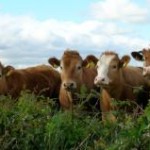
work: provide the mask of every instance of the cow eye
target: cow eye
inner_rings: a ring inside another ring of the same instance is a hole
[[[80,70],[81,68],[81,66],[78,66],[77,69]]]
[[[113,65],[112,68],[115,69],[118,67],[115,65]]]
[[[61,65],[60,67],[61,71],[63,68]]]
[[[98,69],[98,65],[96,65],[95,68]]]

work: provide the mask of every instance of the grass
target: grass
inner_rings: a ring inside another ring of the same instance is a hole
[[[23,92],[17,102],[13,100],[7,96],[1,96],[0,99],[0,149],[3,150],[131,150],[146,150],[150,149],[150,103],[146,108],[143,113],[143,114],[138,117],[132,114],[127,114],[124,112],[117,112],[118,121],[114,123],[110,122],[102,122],[100,118],[98,112],[91,115],[84,113],[80,110],[80,106],[72,112],[59,110],[57,106],[53,100],[46,98],[42,97],[38,97],[32,94],[27,92]]]

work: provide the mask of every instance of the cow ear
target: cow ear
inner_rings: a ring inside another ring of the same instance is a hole
[[[95,67],[98,61],[98,59],[93,55],[88,55],[83,61],[83,66],[88,68],[89,67]]]
[[[120,67],[126,67],[130,61],[130,56],[126,55],[125,55],[121,58],[120,63]]]
[[[2,72],[2,76],[3,75],[9,76],[10,72],[11,71],[16,69],[12,66],[8,66],[4,67],[4,68]]]
[[[137,52],[132,52],[131,54],[134,59],[140,61],[144,61],[143,54],[143,52],[141,51]]]
[[[60,66],[60,60],[56,59],[58,58],[53,57],[48,59],[49,64],[50,64],[55,68],[56,68]]]

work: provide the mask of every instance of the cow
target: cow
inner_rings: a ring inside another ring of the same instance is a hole
[[[100,103],[102,114],[102,120],[107,120],[115,121],[116,117],[111,113],[111,111],[116,109],[112,103],[112,99],[119,100],[129,100],[135,102],[137,102],[135,93],[133,92],[134,88],[136,88],[142,86],[146,86],[146,81],[142,74],[142,69],[137,67],[130,66],[126,65],[129,63],[130,58],[127,54],[121,58],[119,58],[118,54],[112,51],[106,51],[101,54],[101,55],[97,63],[97,76],[95,77],[94,84],[95,84],[101,87],[101,99]],[[143,104],[143,105],[147,104],[147,98],[145,103],[144,99],[143,102],[138,102]]]
[[[22,90],[28,90],[37,95],[42,95],[51,98],[58,98],[61,81],[59,73],[51,67],[46,65],[39,65],[39,66],[24,68],[26,69],[11,69],[3,74],[1,78],[0,79],[0,95],[9,95],[14,99],[18,99]],[[3,68],[0,68],[1,71],[4,72]]]
[[[83,60],[78,51],[68,49],[64,51],[63,55],[60,60],[54,57],[53,58],[49,58],[48,62],[52,65],[55,66],[57,65],[60,66],[61,70],[61,84],[59,97],[60,103],[63,109],[68,110],[72,109],[75,102],[76,97],[76,93],[78,93],[79,94],[82,87],[85,86],[87,90],[88,94],[92,89],[95,89],[96,87],[94,84],[94,79],[96,76],[97,72],[95,67],[86,67],[88,63],[88,59],[85,59]],[[92,61],[96,61],[96,57],[91,55],[90,58],[94,60]],[[92,103],[95,104],[95,101],[93,99]],[[97,104],[97,110],[99,106],[98,104]],[[96,99],[96,104],[97,102],[98,103],[97,101]]]

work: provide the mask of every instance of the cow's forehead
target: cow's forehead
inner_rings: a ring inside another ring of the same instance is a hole
[[[82,63],[82,61],[81,57],[69,56],[71,57],[63,57],[61,60],[61,64],[66,65],[64,66],[69,66],[72,65],[70,66],[76,65]]]
[[[101,65],[106,64],[104,65],[108,65],[113,61],[111,60],[115,59],[116,55],[105,55],[105,54],[101,56],[99,60],[99,64]]]

